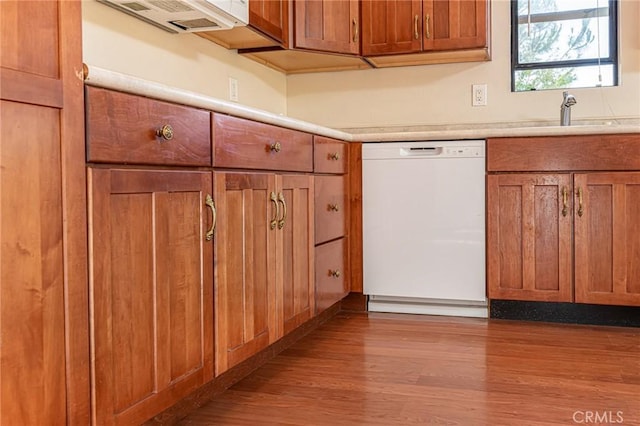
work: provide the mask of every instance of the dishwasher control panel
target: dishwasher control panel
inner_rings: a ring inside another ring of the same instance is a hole
[[[484,147],[480,146],[471,146],[467,147],[463,146],[451,147],[443,146],[442,156],[451,157],[484,157]]]

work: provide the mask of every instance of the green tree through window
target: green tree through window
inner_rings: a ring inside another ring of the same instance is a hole
[[[606,76],[605,85],[614,85],[615,77],[616,53],[617,53],[615,36],[610,40],[616,21],[611,3],[604,0],[577,1],[557,0],[512,0],[512,16],[513,20],[512,41],[512,52],[513,90],[518,91],[550,89],[602,84],[602,79],[589,76],[603,72],[603,63]],[[607,41],[604,50],[602,41]],[[587,6],[585,9],[574,9]]]

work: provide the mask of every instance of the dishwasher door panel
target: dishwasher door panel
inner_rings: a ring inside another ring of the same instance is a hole
[[[399,155],[395,158],[369,159],[365,151],[388,146],[394,144],[371,144],[363,146],[363,229],[364,293],[369,295],[454,301],[485,302],[485,168],[483,143],[482,154],[470,157],[443,155],[410,156]],[[459,145],[469,146],[470,141],[438,143],[449,148]],[[404,152],[413,144],[403,143]],[[414,144],[425,147],[425,142]]]

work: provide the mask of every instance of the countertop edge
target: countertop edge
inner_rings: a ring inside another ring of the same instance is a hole
[[[301,131],[349,142],[380,142],[436,140],[481,139],[503,137],[566,136],[571,135],[640,133],[640,117],[625,121],[633,124],[594,124],[565,126],[543,125],[534,127],[524,122],[521,127],[517,123],[471,124],[466,125],[458,124],[454,125],[455,129],[442,129],[448,126],[434,126],[435,130],[429,130],[427,126],[416,126],[416,130],[411,130],[410,126],[406,126],[403,131],[397,131],[392,127],[368,132],[364,129],[353,129],[353,133],[347,129],[339,130],[276,114],[266,111],[214,98],[197,93],[93,66],[86,66],[85,84],[124,92],[195,107]]]
[[[206,96],[198,93],[176,88],[159,83],[88,65],[87,73],[84,81],[86,85],[105,88],[138,95],[160,100],[172,102],[248,119],[310,133],[331,138],[347,141],[353,141],[352,135],[342,131],[275,114],[262,110]]]

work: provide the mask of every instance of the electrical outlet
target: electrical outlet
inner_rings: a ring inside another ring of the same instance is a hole
[[[238,101],[238,80],[230,77],[229,80],[229,100],[232,101]]]
[[[487,106],[487,84],[473,84],[472,87],[472,106]]]

